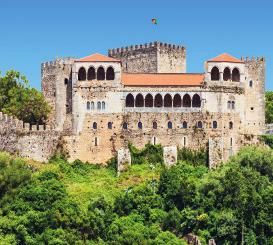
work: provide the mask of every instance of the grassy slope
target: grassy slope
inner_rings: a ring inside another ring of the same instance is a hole
[[[111,169],[87,164],[78,168],[73,168],[65,162],[59,163],[48,163],[46,164],[32,161],[28,161],[29,165],[37,170],[36,175],[41,173],[44,171],[54,171],[61,177],[71,197],[83,207],[86,208],[91,198],[95,198],[103,195],[107,199],[111,201],[120,193],[124,191],[131,186],[140,184],[153,179],[154,178],[159,178],[159,174],[162,168],[159,164],[153,172],[147,164],[137,165],[132,165],[129,171],[121,174],[118,178],[115,171]]]

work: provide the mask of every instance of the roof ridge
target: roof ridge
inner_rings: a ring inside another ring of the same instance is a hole
[[[213,58],[208,60],[208,62],[223,62],[238,63],[243,63],[245,62],[228,53],[223,53]]]
[[[91,54],[87,56],[77,59],[76,62],[100,62],[98,61],[105,62],[120,62],[120,60],[113,58],[103,54],[98,53],[94,53],[92,54]],[[103,60],[100,60],[101,59]]]

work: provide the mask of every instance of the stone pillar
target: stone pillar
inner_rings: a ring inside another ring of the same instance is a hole
[[[219,82],[220,80],[220,82],[224,82],[223,76],[223,72],[219,72],[221,73],[219,74],[220,76]]]
[[[130,150],[128,149],[122,148],[118,150],[118,154],[117,165],[118,177],[120,174],[120,173],[128,170],[129,166],[131,166],[131,157]]]
[[[167,167],[171,167],[173,165],[177,162],[177,147],[175,146],[171,146],[167,147],[164,147],[163,150],[164,163]]]
[[[209,147],[208,151],[209,157],[209,169],[215,168],[222,160],[223,162],[223,140],[220,138],[215,139],[209,138]]]
[[[210,239],[208,245],[216,245],[216,243],[214,239]]]

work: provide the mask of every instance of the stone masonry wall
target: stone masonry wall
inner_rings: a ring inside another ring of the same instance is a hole
[[[51,114],[47,123],[56,129],[62,132],[64,124],[66,120],[66,115],[71,114],[72,110],[72,66],[74,62],[74,58],[65,58],[61,59],[57,59],[51,62],[42,63],[41,67],[42,81],[42,91],[46,99],[49,103],[52,109]]]
[[[245,123],[246,132],[251,130],[252,134],[264,134],[265,130],[265,58],[253,58],[251,59],[245,59],[246,75],[243,79],[245,79],[245,116],[246,114]],[[252,86],[250,86],[250,81],[252,81]]]
[[[120,59],[122,63],[122,71],[130,73],[186,73],[186,51],[185,47],[174,45],[158,42],[153,42],[153,43],[141,45],[137,45],[128,47],[124,47],[116,49],[111,49],[107,52],[109,56],[115,58]]]
[[[46,161],[54,154],[58,144],[60,136],[60,133],[55,131],[48,127],[48,128],[43,125],[36,126],[32,125],[32,126],[19,120],[7,115],[0,112],[0,151],[5,151],[9,152],[13,154],[18,154],[19,156],[26,157],[39,161]]]
[[[84,123],[82,131],[77,135],[72,136],[70,135],[65,136],[66,146],[70,156],[70,160],[80,159],[92,163],[104,163],[118,152],[119,148],[126,148],[129,142],[133,143],[136,147],[140,148],[144,147],[146,143],[155,143],[164,146],[176,146],[180,148],[187,147],[194,149],[207,148],[208,144],[209,138],[223,138],[222,149],[219,149],[217,157],[217,165],[221,161],[226,161],[230,155],[236,153],[242,144],[241,140],[240,129],[241,125],[239,116],[234,114],[208,113],[201,113],[197,112],[187,113],[177,113],[173,112],[169,113],[149,112],[130,112],[126,113],[104,114],[87,114]],[[203,123],[203,129],[196,128],[196,123],[201,120]],[[212,123],[214,120],[218,122],[217,130],[212,128]],[[166,126],[171,120],[173,128],[169,130]],[[188,128],[182,128],[183,121],[188,122]],[[229,122],[233,120],[234,127],[229,130]],[[157,122],[157,129],[152,129],[153,122]],[[127,129],[121,128],[125,121],[128,125]],[[93,122],[97,122],[97,129],[93,129]],[[112,129],[108,129],[108,122],[112,122]],[[142,122],[142,129],[138,129],[138,122]]]

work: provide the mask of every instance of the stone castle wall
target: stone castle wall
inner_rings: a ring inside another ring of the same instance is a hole
[[[185,47],[174,45],[158,42],[154,42],[148,44],[131,46],[129,47],[124,47],[116,49],[109,49],[108,54],[111,57],[116,58],[121,60],[122,64],[122,71],[130,73],[186,73],[186,51]]]
[[[52,109],[51,114],[47,123],[56,129],[61,131],[63,130],[63,126],[66,120],[66,115],[72,112],[72,66],[75,59],[71,58],[64,58],[60,59],[56,59],[55,61],[51,62],[42,63],[41,68],[41,72],[42,76],[41,80],[42,86],[42,91],[46,99],[49,103]]]
[[[219,163],[219,161],[226,161],[229,157],[237,152],[241,145],[240,125],[240,117],[236,115],[216,113],[160,113],[130,112],[132,113],[106,114],[86,115],[84,122],[82,131],[77,135],[72,136],[68,135],[64,137],[66,142],[67,150],[70,154],[70,160],[74,160],[78,158],[93,163],[104,163],[110,158],[117,153],[120,148],[126,148],[129,142],[140,148],[144,147],[148,143],[155,143],[164,146],[172,146],[176,145],[180,148],[187,147],[194,149],[208,148],[208,143],[210,138],[216,139],[220,138],[224,140],[221,145],[222,148],[217,148],[219,153],[214,164]],[[203,121],[203,126],[202,130],[196,127],[197,121]],[[217,130],[212,128],[212,124],[214,120],[218,122]],[[234,121],[234,128],[229,129],[229,121]],[[183,121],[188,122],[188,128],[182,128]],[[172,123],[172,129],[168,129],[167,125],[170,120]],[[128,129],[123,129],[123,122],[128,123]],[[97,122],[97,129],[93,129],[93,122]],[[157,129],[153,129],[153,122],[157,122]],[[107,128],[110,121],[112,124],[112,129]],[[140,121],[142,124],[142,129],[137,128]]]
[[[46,161],[54,154],[57,147],[59,141],[60,135],[59,133],[44,125],[30,125],[12,117],[7,115],[0,112],[0,151],[5,151],[9,152],[13,154],[17,154],[22,157],[27,157],[39,161]]]
[[[265,130],[265,58],[253,58],[251,59],[245,59],[245,65],[246,75],[243,79],[245,80],[245,123],[246,133],[250,131],[254,134],[264,134]]]

